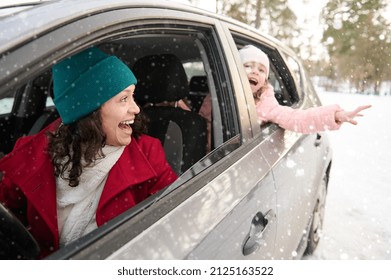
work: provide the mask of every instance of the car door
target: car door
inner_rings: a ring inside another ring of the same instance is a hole
[[[262,124],[261,128],[265,138],[264,147],[265,158],[273,168],[273,173],[276,185],[277,195],[277,232],[274,255],[274,259],[283,259],[300,258],[306,247],[308,228],[315,205],[317,192],[327,167],[330,155],[327,138],[324,133],[318,133],[306,135],[283,129],[274,124]],[[303,88],[306,83],[302,75],[299,64],[277,44],[270,43],[266,45],[261,37],[257,38],[234,27],[230,26],[235,41],[238,46],[252,44],[262,49],[268,54],[270,62],[270,70],[269,82],[274,87],[276,98],[281,105],[304,109],[315,106],[320,104],[313,92]]]
[[[281,259],[301,257],[307,245],[307,236],[315,205],[319,187],[329,165],[330,157],[329,143],[325,132],[315,133],[306,135],[278,128],[270,134],[270,142],[274,148],[276,143],[283,143],[276,149],[271,149],[270,159],[269,163],[274,165],[273,172],[275,179],[277,191],[278,211],[280,219],[278,222],[278,233],[276,241],[277,247],[275,253],[276,258]],[[281,80],[285,87],[297,92],[300,99],[294,106],[303,109],[321,105],[314,92],[310,91],[308,86],[303,86],[309,83],[302,74],[301,66],[292,56],[284,52],[280,52],[284,60],[275,59],[276,69],[287,69],[287,73],[280,73],[276,75],[289,77],[290,78]]]

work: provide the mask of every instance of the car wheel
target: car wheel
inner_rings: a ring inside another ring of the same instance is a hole
[[[304,254],[309,255],[313,254],[319,242],[321,237],[323,224],[325,213],[325,207],[327,188],[328,178],[326,174],[321,182],[318,192],[317,197],[316,204],[313,212],[311,226],[309,230],[308,240],[307,247]]]

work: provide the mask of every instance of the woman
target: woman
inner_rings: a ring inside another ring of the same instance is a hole
[[[289,130],[307,134],[327,130],[338,130],[343,122],[348,122],[355,125],[358,124],[354,118],[358,116],[362,116],[359,112],[372,106],[369,105],[360,106],[353,111],[346,111],[342,109],[337,105],[322,106],[306,109],[307,110],[296,109],[286,106],[282,106],[277,102],[273,88],[268,82],[269,68],[269,60],[266,54],[261,50],[251,45],[248,45],[239,50],[241,60],[245,68],[256,105],[258,117],[261,122],[272,122],[277,124],[283,128]]]
[[[133,98],[136,83],[136,79],[131,70],[115,56],[110,56],[93,47],[64,60],[53,67],[54,101],[61,118],[36,135],[19,139],[11,153],[0,160],[0,169],[4,174],[0,186],[0,202],[13,211],[28,228],[41,247],[41,258],[79,238],[105,223],[176,180],[177,176],[166,161],[164,153],[159,140],[142,134],[143,130],[142,120],[137,116],[140,110]]]

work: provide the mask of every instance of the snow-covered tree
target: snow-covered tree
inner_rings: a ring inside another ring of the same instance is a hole
[[[344,80],[350,80],[359,91],[363,92],[371,88],[377,94],[380,82],[391,79],[391,23],[385,19],[383,13],[387,4],[386,0],[330,0],[323,11],[323,16],[325,25],[325,29],[322,40],[326,43],[331,60],[337,78]]]

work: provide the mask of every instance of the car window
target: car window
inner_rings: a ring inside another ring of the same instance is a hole
[[[48,99],[50,83],[50,70],[37,76],[33,76],[27,83],[18,85],[1,95],[0,102],[0,114],[1,126],[3,129],[2,134],[6,135],[6,137],[1,137],[0,153],[5,154],[9,153],[18,139],[20,137],[33,134],[40,131],[34,128],[33,129],[35,123],[39,122],[40,117],[48,110],[55,110],[52,102]],[[50,123],[45,123],[45,126]]]
[[[187,75],[189,82],[193,76],[206,76],[206,74],[203,62],[201,61],[188,61],[190,62],[185,62],[183,65]]]
[[[300,99],[304,98],[304,94],[305,94],[307,99],[308,98],[315,104],[320,102],[317,95],[315,94],[310,94],[311,92],[315,92],[315,90],[312,83],[307,81],[311,81],[311,78],[308,73],[300,62],[289,54],[282,52],[282,54],[287,62],[293,77],[296,83],[298,91],[299,96],[300,94]]]
[[[175,207],[206,184],[196,182],[207,179],[200,175],[205,169],[211,168],[229,154],[240,147],[240,133],[235,101],[229,79],[225,73],[220,70],[225,63],[219,55],[217,42],[213,40],[214,36],[212,28],[193,27],[192,31],[188,25],[183,32],[176,26],[176,32],[169,32],[167,25],[163,28],[155,27],[153,32],[146,28],[146,32],[139,31],[136,35],[122,36],[108,42],[102,42],[98,47],[121,58],[134,72],[138,80],[135,92],[135,99],[144,112],[152,107],[163,106],[159,103],[150,105],[149,101],[145,101],[143,94],[147,92],[143,88],[144,76],[157,77],[149,71],[144,70],[149,67],[143,61],[162,56],[167,57],[176,56],[185,70],[188,88],[184,98],[191,112],[201,116],[207,121],[207,117],[201,114],[203,103],[207,97],[209,101],[209,131],[205,131],[210,139],[209,145],[202,157],[183,172],[178,172],[179,178],[170,186],[121,215],[123,219],[130,219],[145,209],[159,207],[158,212],[163,215],[165,210],[158,202],[170,195],[170,204],[167,211]],[[169,163],[175,147],[166,146],[165,139],[162,143]],[[151,94],[164,94],[164,87],[161,90]],[[117,221],[113,220],[109,225],[115,227]],[[154,83],[153,79],[147,81]],[[175,76],[180,76],[178,72]]]
[[[111,52],[119,57],[123,60],[133,69],[146,57],[167,55],[174,56],[179,60],[186,74],[187,80],[187,85],[186,92],[182,100],[191,111],[204,117],[210,126],[210,130],[207,132],[210,139],[205,155],[224,144],[225,142],[239,134],[239,127],[236,115],[235,102],[234,104],[233,95],[229,93],[228,83],[225,77],[220,74],[218,68],[220,58],[210,44],[210,30],[194,30],[194,33],[187,30],[183,33],[177,32],[171,34],[165,29],[161,30],[157,29],[153,32],[149,31],[142,34],[138,33],[137,36],[122,37],[109,43],[100,44],[101,49],[105,51]],[[142,96],[138,96],[137,92],[142,86],[138,85],[136,88],[136,99],[141,107],[146,109],[152,104],[146,104]],[[144,75],[149,75],[149,73],[143,73],[143,71],[138,71],[139,79]],[[205,112],[205,103],[209,103],[209,111]]]
[[[12,97],[5,97],[0,99],[0,115],[11,113],[12,107],[14,100],[14,98]]]
[[[231,138],[239,134],[239,126],[235,117],[235,104],[232,100],[232,95],[226,93],[229,89],[228,83],[218,76],[216,56],[209,45],[207,32],[194,31],[193,33],[185,32],[176,32],[170,36],[164,28],[160,32],[157,28],[154,32],[149,31],[144,34],[139,33],[135,36],[124,36],[98,45],[102,50],[116,55],[130,66],[131,70],[140,58],[153,55],[171,54],[178,57],[186,73],[189,90],[184,98],[185,104],[195,113],[199,114],[205,98],[208,94],[210,103],[209,120],[211,127],[207,133],[210,139],[205,155],[221,145]],[[20,90],[11,91],[0,100],[0,114],[11,113],[13,105],[18,101],[17,96],[27,104],[35,104],[35,106],[25,106],[25,108],[20,104],[16,104],[15,111],[11,114],[29,118],[28,125],[23,129],[22,134],[30,134],[38,130],[29,131],[37,119],[46,111],[54,111],[54,106],[51,94],[51,85],[50,70],[37,76],[33,76],[28,83],[20,86]],[[193,85],[197,79],[202,84],[202,88]],[[145,106],[140,100],[140,106]]]
[[[287,54],[283,53],[283,55],[286,57],[286,61],[290,69],[294,79],[296,80],[296,84],[299,86],[297,87],[299,94],[304,87],[303,84],[303,80],[301,74],[301,69],[299,63],[291,56]]]
[[[286,106],[292,106],[299,101],[298,89],[297,89],[295,81],[292,77],[289,71],[289,68],[285,61],[280,52],[273,47],[266,45],[260,41],[255,41],[254,38],[250,38],[232,31],[232,35],[237,46],[238,50],[247,45],[253,45],[261,49],[268,55],[270,63],[269,83],[273,86],[275,93],[276,98],[279,104]],[[292,63],[293,65],[294,59]],[[295,65],[291,66],[294,67]]]

